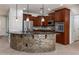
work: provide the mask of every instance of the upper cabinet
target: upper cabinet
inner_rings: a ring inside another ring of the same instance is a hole
[[[48,25],[48,22],[47,21],[49,17],[48,16],[44,16],[44,22],[41,22],[42,17],[40,16],[37,17],[37,19],[40,27],[41,25],[46,26]]]
[[[60,21],[64,22],[66,17],[70,16],[68,15],[69,11],[69,9],[65,8],[61,8],[63,9],[56,10],[55,13],[55,21]]]
[[[35,17],[33,21],[33,26],[40,26],[41,24],[41,22],[39,18],[37,17]]]
[[[55,11],[55,21],[64,21],[64,10],[60,9],[62,10],[59,10]]]
[[[64,22],[64,32],[62,33],[57,34],[56,37],[56,42],[63,44],[69,44],[69,28],[70,16],[70,10],[66,8],[61,8],[63,9],[54,10],[56,11],[51,13],[48,15],[52,18],[50,19],[54,19],[55,22]]]
[[[49,15],[49,19],[52,20],[56,19],[55,18],[55,12],[47,14]]]
[[[49,14],[49,19],[52,20],[56,21],[60,21],[64,22],[64,21],[66,10],[69,10],[65,8],[63,8],[58,10],[57,10],[54,12],[49,13],[48,16]]]
[[[26,20],[27,17],[29,17],[30,21],[33,21],[33,26],[43,26],[41,25],[45,26],[48,26],[48,21],[50,20],[54,20],[55,18],[55,14],[53,13],[51,14],[48,15],[50,16],[43,16],[45,20],[44,22],[41,22],[41,18],[43,17],[39,16],[36,17],[29,14],[23,14],[23,20]]]
[[[56,42],[63,44],[66,44],[64,45],[69,44],[69,26],[70,22],[69,24],[70,20],[70,10],[66,8],[62,8],[64,9],[60,9],[56,11],[55,12],[55,21],[60,21],[64,22],[64,32],[57,35],[56,36]]]

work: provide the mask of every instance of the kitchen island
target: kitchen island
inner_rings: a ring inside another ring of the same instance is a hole
[[[35,31],[37,32],[33,31],[30,31],[26,32],[11,32],[10,35],[10,47],[16,50],[20,51],[31,52],[31,53],[34,52],[43,52],[54,51],[55,50],[55,46],[56,34],[54,32],[50,31],[44,31],[46,32],[42,31]]]

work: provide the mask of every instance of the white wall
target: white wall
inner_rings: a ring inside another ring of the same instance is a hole
[[[71,12],[70,15],[70,44],[78,40],[79,40],[79,15],[75,14]]]
[[[7,22],[6,17],[7,16],[0,16],[0,36],[6,36],[7,35],[6,26],[6,20]]]
[[[7,13],[8,13],[6,9],[0,9],[0,15],[3,16],[7,15]]]
[[[70,44],[73,43],[75,38],[74,33],[74,16],[73,12],[70,12]]]
[[[75,40],[74,38],[75,41],[79,40],[79,15],[75,15],[74,18],[74,32]]]
[[[9,13],[9,32],[20,31],[22,31],[22,26],[23,14],[22,10],[18,9],[17,11],[17,15],[18,21],[16,21],[16,9],[14,8],[10,8]]]

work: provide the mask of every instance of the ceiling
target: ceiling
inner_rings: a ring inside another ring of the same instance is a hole
[[[44,14],[48,14],[50,12],[54,11],[56,9],[65,7],[71,9],[71,12],[72,10],[75,14],[79,14],[79,4],[62,4],[64,5],[56,4],[44,4]],[[17,6],[14,4],[0,4],[0,15],[7,15],[9,10],[9,8],[15,8]],[[42,14],[40,13],[41,9],[39,8],[42,8],[42,4],[29,4],[29,12],[38,14]],[[22,9],[27,8],[27,4],[18,4],[18,9]],[[26,11],[27,10],[23,11],[26,12]],[[49,10],[48,11],[48,9],[49,9]]]

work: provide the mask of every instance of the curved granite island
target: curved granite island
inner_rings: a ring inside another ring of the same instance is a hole
[[[10,47],[14,49],[19,51],[32,52],[43,52],[54,51],[55,50],[55,46],[56,34],[53,32],[23,32],[25,33],[21,32],[13,32],[11,33],[10,34]]]

